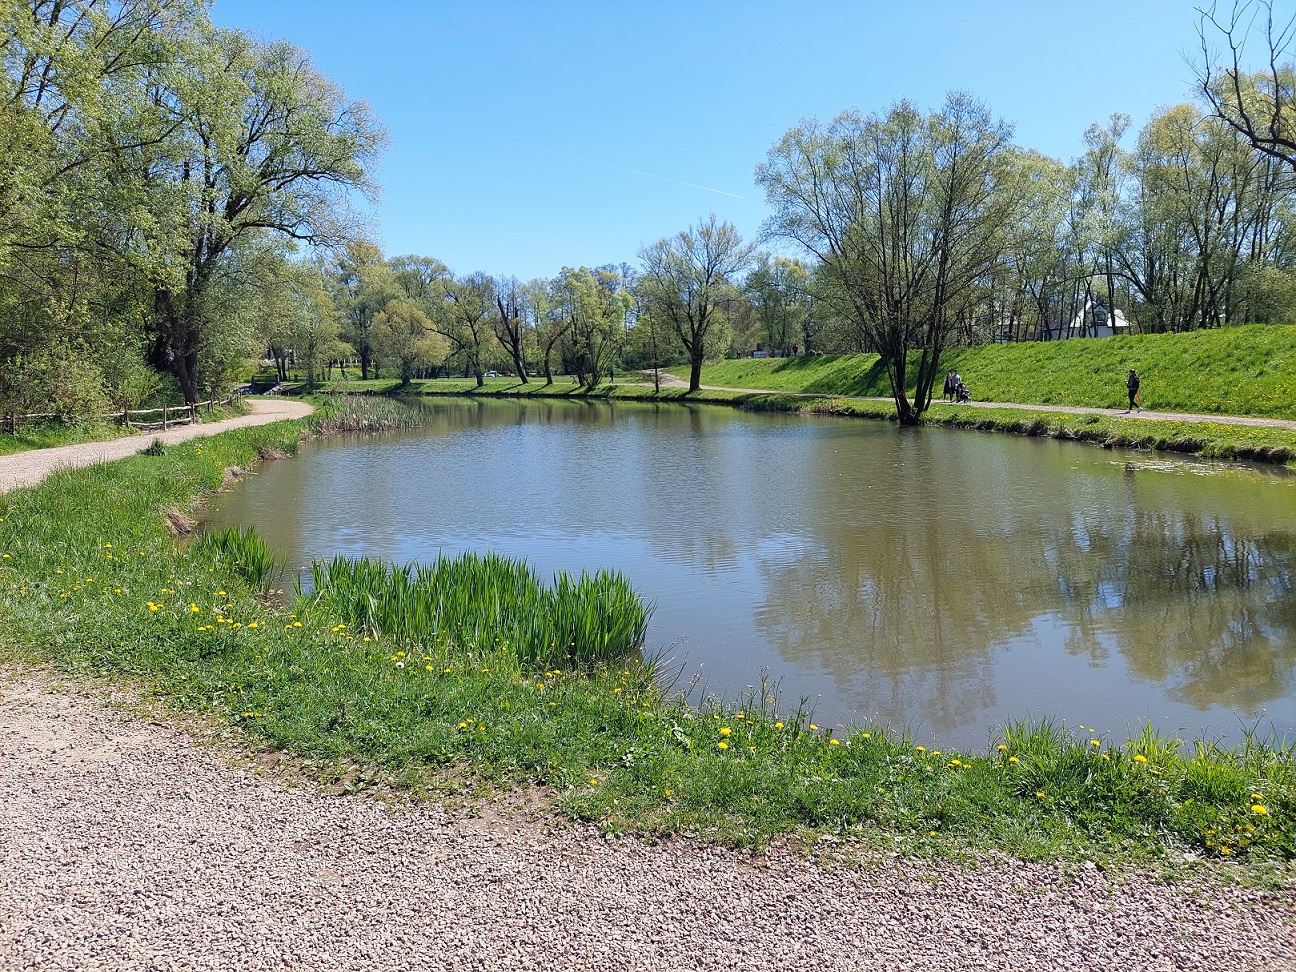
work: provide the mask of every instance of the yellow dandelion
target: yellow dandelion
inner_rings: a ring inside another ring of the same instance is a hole
[[[915,746],[916,752],[925,753],[927,748],[921,745]]]
[[[720,730],[720,734],[723,738],[731,735],[732,731],[730,727],[722,727]]]
[[[1147,759],[1143,754],[1137,754],[1133,757],[1133,761],[1138,763],[1143,764],[1147,763]]]
[[[820,728],[817,725],[813,723],[809,725],[809,729],[812,731],[816,731]]]
[[[871,739],[871,733],[867,732],[861,733],[861,738],[866,740]]]
[[[998,751],[1003,752],[1007,750],[1007,746],[1004,744],[1000,744],[996,747]]]
[[[1007,760],[1011,764],[1016,764],[1020,762],[1017,756],[1012,756]]]
[[[729,744],[723,740],[716,744],[719,750],[727,750]]]
[[[1093,746],[1101,746],[1101,741],[1096,739],[1092,739],[1088,742]]]
[[[780,730],[784,728],[784,723],[780,721],[775,723],[775,728]]]
[[[834,738],[830,740],[830,745],[832,746],[836,746],[840,745],[840,741]]]
[[[1253,814],[1264,816],[1269,813],[1268,809],[1264,805],[1256,803],[1252,805],[1250,809]]]

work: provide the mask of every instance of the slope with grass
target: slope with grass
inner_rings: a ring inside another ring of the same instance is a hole
[[[957,370],[979,401],[1026,404],[1120,408],[1126,407],[1125,376],[1131,367],[1141,373],[1144,403],[1156,410],[1225,415],[1296,418],[1296,326],[1248,325],[1175,334],[1130,336],[956,348],[941,355],[942,371]],[[725,361],[703,368],[704,385],[842,396],[891,396],[886,374],[875,355],[838,355],[795,358]],[[683,368],[671,372],[686,378]]]

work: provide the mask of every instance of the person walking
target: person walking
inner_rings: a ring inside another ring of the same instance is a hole
[[[1129,407],[1124,411],[1129,414],[1132,410],[1141,412],[1141,407],[1138,403],[1139,393],[1141,382],[1140,375],[1134,370],[1130,368],[1126,383],[1128,393]]]
[[[952,400],[954,386],[952,378],[953,373],[948,371],[944,379],[943,394],[943,400],[948,401]]]

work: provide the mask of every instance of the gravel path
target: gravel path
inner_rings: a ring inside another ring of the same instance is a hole
[[[219,421],[102,441],[33,450],[0,457],[0,494],[25,485],[33,485],[57,469],[86,466],[127,457],[136,453],[158,439],[168,445],[237,428],[266,424],[280,420],[301,418],[311,413],[312,407],[302,402],[283,400],[248,400],[249,414]]]
[[[909,861],[831,870],[778,852],[759,857],[673,840],[652,847],[633,840],[605,840],[592,830],[489,807],[478,817],[449,813],[437,805],[391,806],[360,796],[332,796],[238,768],[224,744],[199,743],[176,728],[120,714],[90,696],[52,687],[42,676],[0,672],[0,970],[525,969],[959,970],[1020,969],[1290,970],[1296,967],[1296,907],[1291,897],[1245,889],[1161,884],[1144,876],[1113,885],[1099,871],[1019,864],[973,871]]]
[[[1296,430],[1296,420],[1274,418],[1153,411],[1145,408],[1136,415],[1141,419],[1201,423],[1209,423],[1282,428]],[[975,401],[959,405],[983,408],[1006,408],[1030,411],[1057,412],[1072,414],[1090,414],[1118,417],[1128,414],[1125,410],[1085,406],[1047,405]],[[799,392],[703,385],[700,389],[739,393],[779,395],[793,397],[822,398],[868,401],[891,402],[892,398],[880,397],[837,395],[811,392]],[[661,386],[671,388],[688,388],[688,382],[676,376],[662,373]],[[940,400],[933,400],[932,407],[954,404]]]

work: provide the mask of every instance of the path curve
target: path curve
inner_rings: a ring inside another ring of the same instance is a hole
[[[54,471],[65,468],[76,468],[121,459],[135,454],[156,440],[170,445],[239,428],[261,425],[283,420],[304,418],[313,411],[313,407],[299,400],[247,400],[250,411],[247,415],[218,421],[107,440],[33,450],[0,457],[0,493],[35,484]]]
[[[473,816],[431,804],[388,804],[361,796],[326,795],[271,771],[262,776],[231,764],[238,754],[222,745],[201,745],[175,728],[112,711],[98,701],[37,677],[0,671],[0,971],[13,970],[471,970],[885,970],[963,972],[974,970],[1289,970],[1296,966],[1296,909],[1290,885],[1275,891],[1199,883],[1165,884],[1149,874],[1110,879],[1099,869],[1010,862],[974,869],[903,859],[828,868],[785,852],[751,855],[684,840],[608,840],[592,828],[489,803]]]
[[[1209,423],[1280,428],[1296,430],[1296,420],[1276,418],[1171,412],[1144,409],[1133,416],[1147,420],[1175,421],[1193,423]],[[1119,409],[1057,404],[1050,405],[979,401],[967,402],[959,407],[999,408],[1072,414],[1092,414],[1118,418],[1131,413]],[[701,385],[701,390],[746,394],[759,394],[822,399],[891,402],[890,397],[845,395],[815,392],[801,392],[721,386]],[[675,376],[662,373],[661,386],[671,388],[687,388],[689,383]],[[953,404],[935,399],[932,403],[933,408]]]

